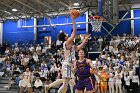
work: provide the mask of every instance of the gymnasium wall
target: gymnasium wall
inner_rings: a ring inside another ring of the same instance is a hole
[[[38,43],[40,43],[44,41],[44,37],[47,36],[52,36],[52,41],[56,41],[57,40],[57,36],[60,32],[61,30],[63,31],[70,36],[73,29],[72,30],[72,25],[65,25],[63,24],[72,23],[71,17],[61,16],[56,16],[58,17],[51,18],[51,23],[54,24],[62,24],[61,26],[57,26],[53,28],[54,27],[46,27],[45,26],[46,30],[43,30],[43,27],[38,28],[38,32],[37,39]],[[78,25],[77,26],[77,34],[86,34],[86,24],[80,24]],[[48,25],[49,23],[47,19],[41,18],[43,19],[38,20],[38,23],[36,24],[41,25]],[[86,16],[85,14],[83,15],[78,17],[75,21],[78,22],[85,22],[86,20]]]
[[[3,42],[6,41],[10,41],[11,44],[13,44],[18,41],[23,41],[23,42],[27,41],[29,42],[34,40],[34,29],[32,28],[18,28],[18,22],[14,22],[11,20],[9,20],[3,23]],[[71,34],[72,30],[72,25],[65,25],[61,26],[56,26],[55,28],[51,27],[44,27],[47,29],[43,30],[43,27],[38,27],[37,30],[37,42],[40,43],[44,42],[44,37],[47,36],[52,36],[52,41],[56,41],[57,40],[57,36],[60,32],[60,30],[61,30],[68,34],[69,35]],[[70,17],[62,16],[56,16],[58,17],[51,18],[51,23],[54,24],[61,24],[72,23],[72,21]],[[81,25],[77,25],[77,34],[86,34],[86,24],[79,24]],[[43,19],[37,19],[37,25],[48,25],[49,23],[47,19],[41,18]],[[76,19],[76,22],[85,22],[86,20],[86,15],[84,14],[80,16]],[[27,21],[26,22],[26,26],[33,26],[34,24],[34,20],[32,19]]]
[[[29,42],[34,39],[34,33],[33,28],[18,28],[18,22],[10,20],[7,20],[7,21],[3,23],[3,43],[5,41],[7,41],[5,42],[10,41],[11,44],[13,44],[18,41],[20,41],[25,42],[25,41]],[[31,19],[27,21],[26,24],[27,25],[33,25],[34,24],[34,20],[32,19]]]
[[[12,44],[16,42],[17,41],[23,41],[23,42],[27,40],[28,41],[33,40],[34,38],[34,29],[32,28],[18,28],[18,22],[14,22],[10,20],[9,20],[5,22],[4,21],[3,28],[3,41],[10,41],[11,43]],[[44,37],[46,36],[50,36],[52,37],[52,41],[56,41],[57,40],[57,36],[60,32],[61,30],[70,35],[72,31],[72,25],[64,25],[65,24],[67,23],[71,23],[71,21],[72,21],[70,17],[62,16],[56,16],[58,17],[51,18],[51,23],[54,24],[64,24],[63,25],[60,26],[57,26],[53,28],[54,27],[49,27],[47,26],[45,30],[43,30],[43,27],[41,27],[37,28],[37,42],[39,43],[44,42]],[[124,21],[120,22],[112,32],[112,33],[110,34],[115,35],[119,34],[117,35],[129,34],[131,33],[131,22],[129,19],[128,21]],[[93,35],[91,36],[105,36],[109,33],[107,31],[102,28],[102,31],[100,32],[93,32],[92,29],[91,25],[89,25],[89,32],[87,32]],[[77,34],[86,34],[86,24],[80,24],[78,25],[77,26]],[[139,30],[140,20],[134,20],[134,33],[135,35],[139,35]],[[43,18],[41,19],[37,19],[37,25],[47,25],[49,24],[48,20]],[[84,14],[80,16],[76,19],[76,22],[85,22],[86,20],[86,14]],[[103,26],[109,31],[113,28],[108,24],[104,22],[103,21]],[[26,25],[29,26],[33,25],[35,20],[31,19],[27,21],[26,20]],[[140,10],[135,10],[134,13],[134,17],[140,17]],[[120,11],[119,16],[120,19],[126,12],[127,11]],[[124,18],[130,18],[130,14],[129,14]],[[110,38],[110,35],[109,36]]]
[[[134,35],[140,35],[140,19],[136,20],[134,20]],[[140,17],[140,10],[134,10],[134,18],[139,17]]]

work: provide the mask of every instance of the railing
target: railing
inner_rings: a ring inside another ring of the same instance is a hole
[[[110,41],[99,42],[97,41],[90,41],[88,42],[86,47],[88,47],[88,51],[89,53],[92,52],[98,52],[102,51],[105,47],[107,44],[108,46]]]

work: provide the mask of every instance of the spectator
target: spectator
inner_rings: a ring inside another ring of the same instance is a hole
[[[115,75],[116,82],[115,83],[116,89],[116,93],[122,93],[122,80],[121,82],[122,76],[119,70],[118,69]]]
[[[41,51],[41,46],[38,44],[36,48],[36,52]]]
[[[36,79],[33,87],[33,91],[34,93],[34,89],[39,89],[39,93],[43,93],[41,91],[43,84],[39,77],[36,77]]]
[[[57,50],[60,50],[62,42],[60,41],[58,40],[60,39],[57,39],[56,44]]]

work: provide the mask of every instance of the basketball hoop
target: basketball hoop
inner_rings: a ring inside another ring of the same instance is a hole
[[[101,32],[102,20],[103,19],[99,16],[93,16],[89,17],[90,22],[92,26],[92,31],[99,32]]]

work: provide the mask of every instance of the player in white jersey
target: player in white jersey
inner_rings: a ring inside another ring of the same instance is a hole
[[[68,36],[63,32],[61,32],[58,36],[59,41],[63,41],[64,43],[63,42],[64,56],[64,61],[62,63],[62,73],[63,85],[59,88],[58,93],[63,93],[65,89],[67,89],[69,81],[74,77],[72,70],[73,70],[73,63],[76,59],[75,55],[75,51],[77,51],[81,49],[85,44],[88,40],[88,37],[89,39],[90,35],[85,36],[85,40],[79,45],[77,46],[73,45],[73,42],[75,38],[76,32],[76,27],[75,18],[72,16],[71,15],[72,19],[73,27],[73,31],[70,37],[68,39]],[[62,80],[60,79],[58,80],[57,80],[51,84],[46,87],[50,87],[48,88],[52,87],[54,85],[56,85],[61,84]]]
[[[28,93],[32,93],[31,80],[32,73],[30,72],[29,67],[28,69],[27,67],[25,72],[23,72],[22,78],[23,76],[23,80],[21,81],[23,81],[21,85],[20,92],[21,93],[23,93],[25,88],[28,88]]]
[[[62,73],[63,85],[59,88],[58,93],[63,93],[64,89],[66,89],[70,80],[74,77],[72,70],[73,70],[73,63],[76,59],[75,55],[75,51],[77,51],[81,49],[85,44],[88,40],[88,38],[91,36],[89,35],[86,36],[84,41],[78,46],[73,45],[73,43],[76,33],[76,25],[74,19],[74,17],[72,17],[73,29],[73,33],[72,31],[71,37],[67,38],[69,37],[64,33],[63,32],[59,34],[58,38],[59,40],[64,42],[63,46],[64,52],[64,60],[62,64]]]

